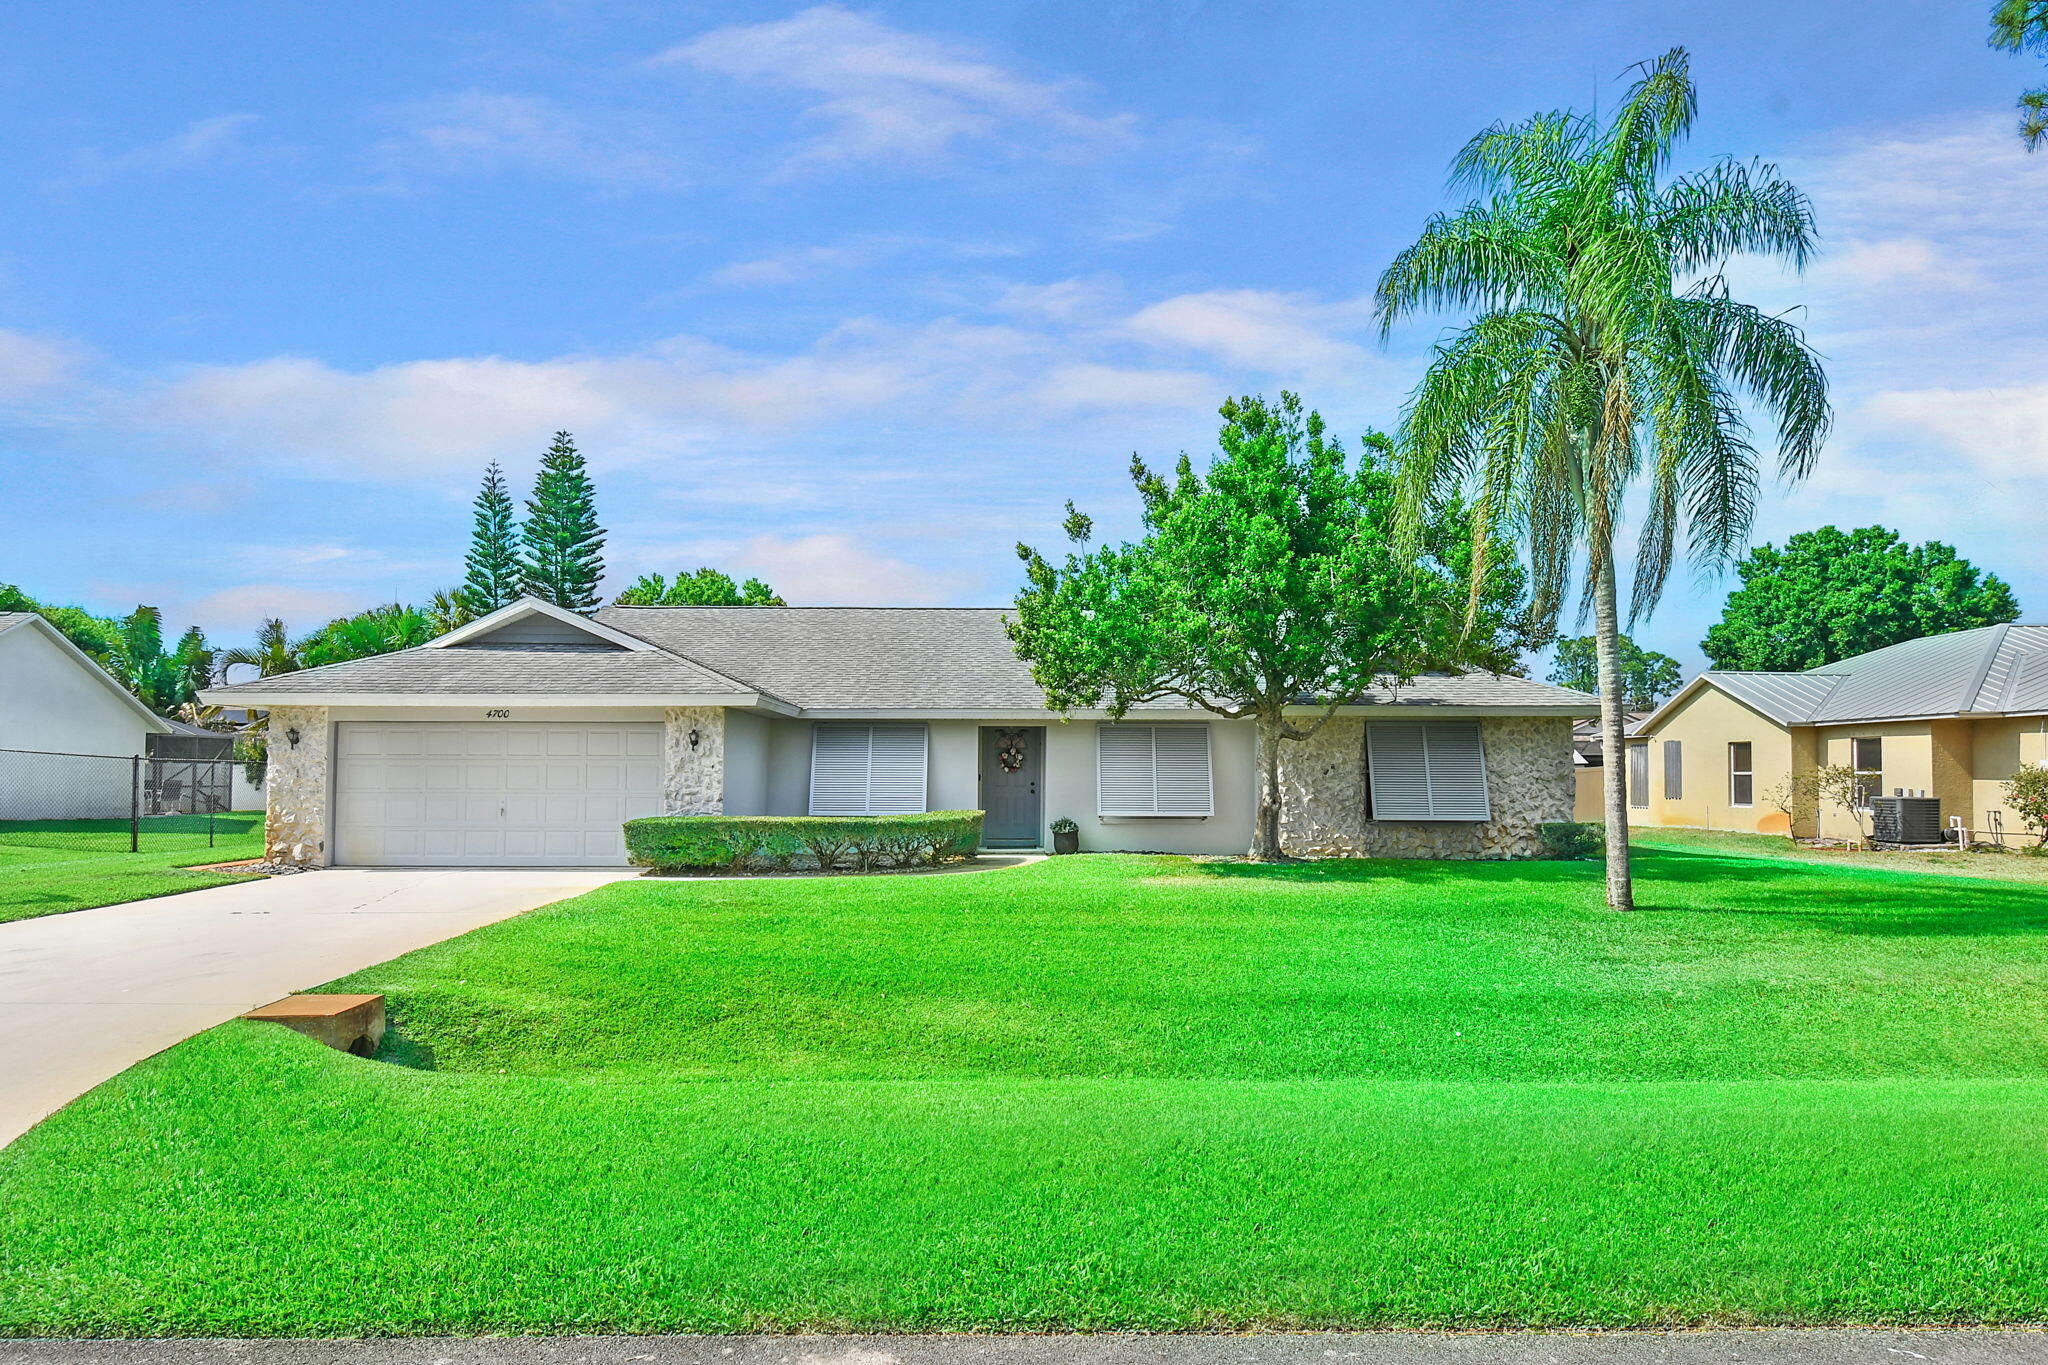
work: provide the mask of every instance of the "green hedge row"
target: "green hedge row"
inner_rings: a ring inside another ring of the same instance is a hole
[[[981,842],[983,812],[970,810],[865,817],[661,816],[630,820],[624,827],[628,855],[632,864],[667,871],[716,869],[730,871],[857,870],[937,865],[955,858],[973,858]]]

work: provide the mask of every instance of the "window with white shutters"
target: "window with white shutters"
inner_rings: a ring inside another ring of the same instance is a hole
[[[924,724],[833,724],[815,726],[808,813],[815,815],[901,814],[925,811],[928,758],[928,730]]]
[[[1201,723],[1170,723],[1166,724],[1103,724],[1098,726],[1098,811],[1103,816],[1203,817],[1214,813],[1208,724]]]
[[[1372,818],[1385,821],[1442,821],[1483,822],[1491,819],[1480,727],[1476,722],[1388,722],[1369,725],[1368,760]]]

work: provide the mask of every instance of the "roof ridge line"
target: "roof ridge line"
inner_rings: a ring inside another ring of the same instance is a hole
[[[1958,710],[1978,710],[1982,690],[1992,668],[2009,635],[2011,623],[1995,623],[1996,636],[1983,652],[1971,681],[1962,694]],[[2006,689],[2010,690],[2010,677],[2006,681]]]

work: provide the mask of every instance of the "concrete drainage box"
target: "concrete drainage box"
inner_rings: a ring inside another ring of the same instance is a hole
[[[282,1024],[328,1046],[363,1058],[375,1054],[387,1027],[384,997],[380,994],[305,994],[289,996],[245,1013],[242,1018]]]

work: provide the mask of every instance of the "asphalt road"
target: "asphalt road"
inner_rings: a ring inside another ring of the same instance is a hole
[[[1724,1365],[1909,1365],[1914,1361],[1940,1365],[2048,1365],[2048,1331],[1811,1329],[1742,1331],[1567,1333],[1378,1333],[1235,1336],[1214,1335],[634,1337],[244,1341],[0,1341],[0,1365],[1094,1365]]]

